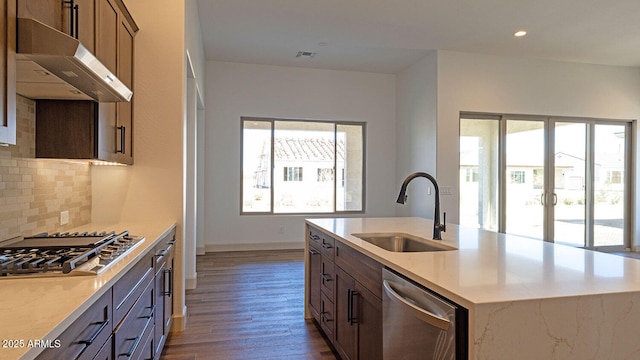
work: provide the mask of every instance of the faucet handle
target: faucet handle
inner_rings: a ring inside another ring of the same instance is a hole
[[[441,230],[442,232],[446,232],[446,212],[443,212],[443,222],[441,226]]]
[[[442,232],[446,232],[446,212],[443,212],[443,222],[439,224],[436,224],[437,228]]]

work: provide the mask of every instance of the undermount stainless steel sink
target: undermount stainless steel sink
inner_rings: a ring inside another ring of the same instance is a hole
[[[352,236],[359,238],[367,242],[386,250],[394,252],[423,252],[442,251],[457,250],[456,248],[436,241],[430,240],[404,233],[353,233]]]

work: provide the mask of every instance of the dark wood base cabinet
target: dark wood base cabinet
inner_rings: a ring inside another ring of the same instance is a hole
[[[175,231],[163,239],[155,248],[155,287],[156,291],[155,295],[156,313],[155,319],[154,342],[156,348],[154,352],[156,360],[160,358],[161,353],[169,333],[172,320],[173,309],[174,267],[175,245]]]
[[[124,275],[58,337],[60,346],[48,348],[37,357],[38,360],[49,359],[105,360],[116,359],[148,360],[159,359],[168,334],[173,312],[173,268],[175,241],[175,227],[155,247],[151,249]]]
[[[93,359],[99,354],[104,354],[104,348],[111,338],[113,327],[112,318],[112,292],[110,288],[106,293],[101,296],[101,297],[55,340],[59,340],[59,347],[49,347],[38,356],[38,359],[54,360],[61,359]],[[111,348],[109,345],[109,353]]]
[[[323,333],[331,343],[342,359],[382,360],[382,265],[357,251],[313,227],[308,226],[307,237],[308,255],[307,253],[308,270],[306,282],[308,296],[307,307]]]

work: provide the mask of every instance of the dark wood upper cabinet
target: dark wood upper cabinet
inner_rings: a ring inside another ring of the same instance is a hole
[[[96,5],[97,14],[96,32],[100,35],[96,37],[96,48],[95,55],[109,70],[115,74],[118,72],[117,66],[118,52],[118,36],[119,8],[114,0],[97,0]]]
[[[72,28],[76,38],[91,52],[95,54],[95,44],[96,40],[95,35],[96,10],[95,0],[74,0],[75,5],[77,5],[77,9],[75,18],[73,23],[69,19],[69,15],[63,18],[67,19],[63,25],[67,29],[66,32],[71,30]]]
[[[112,103],[97,103],[90,101],[36,100],[36,156],[48,158],[66,158],[99,160],[133,165],[133,107],[135,95],[130,102]],[[78,6],[78,28],[75,32],[86,48],[94,48],[96,57],[124,83],[129,89],[134,90],[134,38],[138,28],[121,0],[73,0]],[[72,138],[77,136],[84,136],[82,141]],[[59,0],[47,0],[53,2]]]
[[[0,15],[3,20],[2,25],[0,25],[0,144],[16,144],[16,83],[15,70],[16,32],[16,0],[0,0]]]
[[[98,146],[100,142],[98,136],[98,128],[97,103],[90,101],[37,100],[36,105],[36,157],[43,158],[88,159],[99,159]]]
[[[76,38],[91,52],[95,52],[96,0],[19,0],[17,3],[17,12],[19,17],[35,19],[49,26]]]
[[[65,7],[63,0],[17,0],[17,6],[18,16],[22,18],[29,18],[34,19],[49,26],[64,32],[63,25],[63,11]]]

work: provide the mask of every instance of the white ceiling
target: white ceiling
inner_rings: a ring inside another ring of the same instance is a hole
[[[471,52],[528,58],[540,58],[576,62],[640,67],[640,0],[197,0],[206,56],[208,60],[388,73],[396,73],[419,59],[429,50],[435,49]],[[295,58],[298,51],[317,52],[313,59]],[[523,38],[514,38],[513,32],[525,28],[529,34]]]

